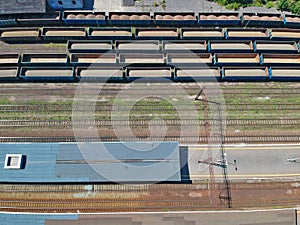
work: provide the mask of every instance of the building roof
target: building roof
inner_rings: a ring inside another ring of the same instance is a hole
[[[0,14],[22,13],[29,13],[46,12],[46,0],[17,0],[3,1],[4,0],[0,1]]]
[[[180,170],[179,149],[178,142],[164,142],[160,143],[152,142],[140,143],[124,142],[117,142],[113,143],[82,143],[78,144],[72,143],[29,143],[7,144],[0,144],[0,181],[3,182],[124,182],[128,183],[133,182],[158,182],[169,181],[176,182],[181,181]],[[24,157],[24,166],[20,169],[11,169],[3,168],[8,154],[22,154]]]
[[[58,220],[62,221],[66,221],[73,222],[78,220],[78,214],[39,214],[19,213],[6,213],[0,212],[0,219],[2,223],[0,224],[13,225],[41,225],[45,225],[52,221],[54,221],[54,222]]]

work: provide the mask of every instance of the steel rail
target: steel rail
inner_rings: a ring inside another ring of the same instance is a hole
[[[37,143],[46,142],[100,142],[98,141],[105,142],[128,141],[136,141],[137,139],[141,140],[141,141],[149,137],[148,136],[130,137],[103,136],[95,137],[77,137],[67,136],[53,137],[49,136],[45,137],[6,137],[2,136],[0,139],[0,143],[25,142],[39,142]],[[239,143],[300,143],[300,135],[257,135],[228,135],[224,137],[226,144]],[[194,143],[198,142],[201,143],[207,143],[207,137],[205,136],[190,137],[170,136],[164,137],[164,141],[178,141],[185,144]],[[150,141],[161,141],[163,137],[152,137]]]
[[[6,128],[8,129],[22,127],[51,128],[64,128],[81,127],[83,128],[89,126],[102,127],[111,127],[112,125],[120,127],[137,126],[149,126],[150,121],[152,125],[157,125],[176,126],[189,125],[196,128],[196,127],[204,125],[204,119],[189,119],[185,118],[175,119],[169,119],[165,118],[164,122],[160,121],[152,120],[149,118],[137,118],[133,120],[117,120],[113,120],[109,117],[105,118],[93,120],[92,118],[79,119],[71,120],[4,120],[0,120],[0,128]],[[259,127],[274,126],[276,125],[281,127],[292,126],[300,127],[300,119],[256,119],[228,119],[222,123],[227,126],[257,126]],[[218,124],[218,121],[214,120],[209,120],[210,124],[213,125]]]

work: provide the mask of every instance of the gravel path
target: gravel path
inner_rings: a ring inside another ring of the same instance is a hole
[[[94,7],[96,11],[121,11],[134,12],[147,11],[151,11],[182,12],[186,11],[195,12],[222,12],[231,11],[213,2],[205,0],[188,0],[190,1],[182,0],[166,0],[165,6],[162,4],[163,0],[136,0],[135,6],[124,7],[121,0],[95,0]],[[276,13],[278,12],[275,8],[269,9],[262,7],[248,7],[246,8],[241,8],[240,11],[243,12],[258,12],[262,13],[267,12],[272,13]],[[158,3],[158,7],[154,7],[154,2]]]

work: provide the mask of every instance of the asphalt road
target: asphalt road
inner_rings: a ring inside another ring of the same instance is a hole
[[[227,146],[224,148],[227,156],[228,166],[228,172],[230,179],[284,179],[300,179],[300,145],[264,145],[250,146],[244,145],[246,146]],[[188,147],[189,166],[190,176],[192,180],[198,180],[207,179],[209,176],[208,165],[204,163],[198,163],[198,159],[204,161],[208,158],[208,152],[207,147],[201,146]],[[220,158],[220,153],[217,148],[212,148],[211,150],[215,162],[217,163]],[[220,167],[215,166],[215,174],[216,178],[221,177],[222,171]],[[229,164],[234,162],[235,159],[236,161],[237,172],[234,167],[236,166]],[[290,162],[286,161],[290,158]]]

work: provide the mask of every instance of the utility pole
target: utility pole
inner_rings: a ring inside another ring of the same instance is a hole
[[[208,186],[210,202],[213,207],[216,207],[218,203],[219,195],[217,192],[217,189],[215,181],[214,171],[214,167],[211,162],[213,161],[212,150],[211,151],[212,146],[208,143],[215,140],[210,140],[211,129],[210,124],[209,109],[209,105],[204,88],[200,90],[199,94],[195,97],[195,101],[202,101],[203,105],[204,123],[205,133],[206,139],[207,137],[208,149],[208,153],[207,158],[204,163],[208,164],[209,168],[210,180],[209,178]]]
[[[236,164],[236,160],[234,160],[234,163],[228,163],[224,147],[224,141],[225,143],[224,136],[222,116],[222,111],[221,104],[213,101],[209,101],[206,96],[204,88],[202,88],[197,96],[196,95],[195,101],[202,101],[204,106],[203,108],[204,112],[204,125],[209,127],[210,121],[208,110],[208,103],[217,105],[218,117],[217,119],[219,127],[219,133],[215,135],[220,139],[221,143],[220,149],[221,153],[221,159],[214,163],[211,152],[211,146],[208,146],[208,156],[209,156],[207,160],[199,160],[198,163],[207,164],[209,165],[210,179],[210,186],[214,188],[212,194],[210,191],[210,198],[213,199],[215,198],[214,194],[216,191],[216,187],[213,167],[218,167],[222,168],[223,179],[224,187],[218,197],[221,202],[229,208],[233,207],[232,206],[232,201],[230,187],[230,182],[228,177],[228,173],[227,169],[229,164],[235,165],[235,170],[237,170]],[[210,129],[205,127],[206,135],[208,139],[210,135]]]
[[[227,204],[228,208],[232,208],[232,201],[230,187],[230,183],[229,181],[227,169],[229,164],[233,165],[235,166],[235,170],[237,170],[236,164],[236,160],[232,163],[227,162],[226,154],[223,150],[223,154],[221,154],[221,160],[216,161],[218,162],[213,162],[203,161],[199,160],[198,163],[207,164],[213,166],[222,168],[223,176],[224,187],[220,194],[219,195],[219,199],[225,206],[227,201]]]

